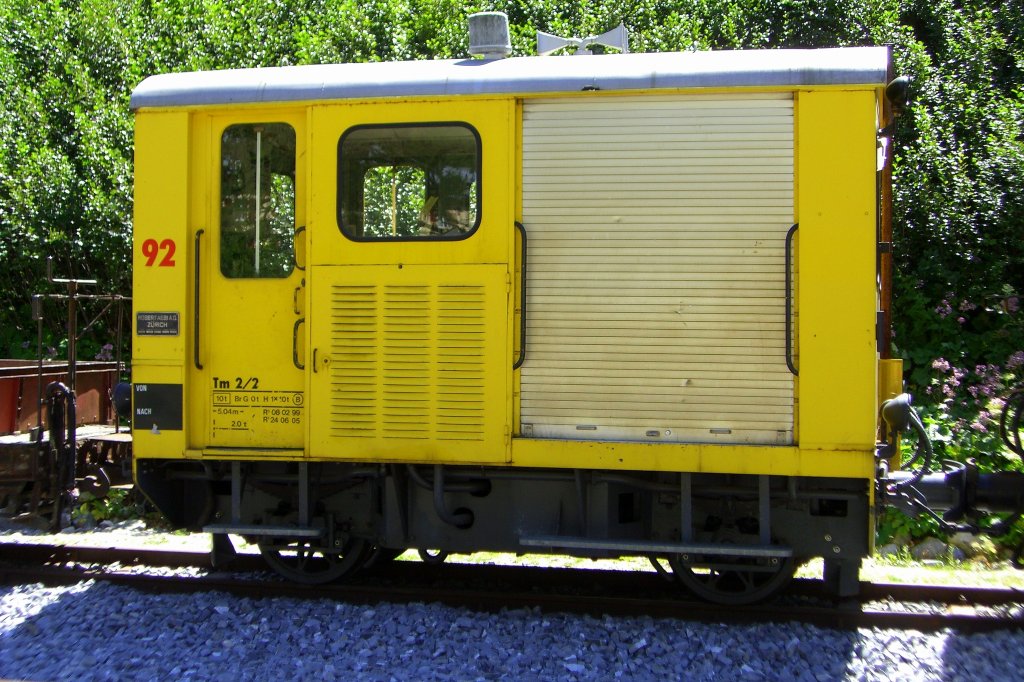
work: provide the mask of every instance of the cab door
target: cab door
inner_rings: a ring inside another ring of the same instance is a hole
[[[302,448],[304,435],[304,376],[300,338],[304,338],[302,306],[305,299],[303,273],[295,252],[305,221],[304,188],[305,118],[301,111],[248,111],[241,115],[200,117],[195,121],[197,146],[194,199],[199,227],[193,236],[196,250],[194,293],[195,327],[191,368],[194,425],[192,449],[244,448],[267,454],[280,449]]]
[[[483,100],[458,104],[451,101],[330,105],[314,109],[314,227],[310,236],[310,411],[310,455],[319,458],[352,460],[506,462],[510,446],[512,349],[509,331],[512,319],[510,254],[514,236],[512,192],[514,105],[510,100]]]

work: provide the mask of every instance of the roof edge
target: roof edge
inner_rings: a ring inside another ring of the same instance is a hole
[[[739,87],[797,87],[840,85],[885,85],[890,51],[884,47],[849,47],[800,50],[751,50],[661,53],[638,53],[592,56],[524,57],[496,60],[441,60],[276,67],[165,74],[146,78],[131,94],[130,109],[212,105],[251,104],[394,97],[561,93],[594,89],[613,91]]]

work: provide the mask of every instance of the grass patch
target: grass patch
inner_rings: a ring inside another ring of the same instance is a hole
[[[954,585],[978,587],[994,587],[1024,590],[1024,570],[1016,569],[1007,560],[992,564],[981,561],[956,562],[952,561],[919,562],[903,557],[887,558],[870,558],[864,561],[861,571],[861,579],[866,581],[936,585]]]
[[[868,558],[863,562],[860,574],[862,580],[871,582],[994,587],[1024,590],[1024,570],[1015,569],[1007,562],[992,564],[981,562],[918,562],[906,557],[890,558]],[[649,572],[654,570],[648,559],[636,557],[620,559],[590,559],[558,555],[479,552],[471,554],[452,554],[446,561],[467,564],[512,565]],[[821,579],[823,569],[823,559],[814,559],[798,567],[796,574],[798,578]],[[408,550],[398,560],[420,561],[416,550]]]

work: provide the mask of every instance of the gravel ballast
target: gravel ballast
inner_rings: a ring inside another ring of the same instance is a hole
[[[325,600],[238,597],[221,593],[151,594],[104,582],[85,582],[70,587],[0,586],[0,678],[24,680],[569,680],[598,679],[661,680],[954,680],[994,682],[1017,679],[1024,664],[1024,631],[968,635],[951,631],[929,634],[888,630],[833,631],[803,624],[724,625],[637,617],[599,618],[522,609],[494,614],[432,604],[355,605]],[[133,546],[208,551],[208,536],[170,536],[146,530],[141,522],[125,522],[89,533],[65,532],[54,536],[0,522],[3,541],[32,541],[101,546]]]
[[[431,604],[363,606],[329,601],[280,598],[252,599],[218,593],[156,595],[106,583],[86,582],[67,587],[20,586],[0,588],[0,677],[27,680],[421,680],[483,680],[670,679],[707,680],[1018,680],[1024,647],[1024,633],[1005,632],[971,635],[949,632],[926,634],[883,630],[835,631],[797,624],[723,625],[641,617],[594,618],[524,609],[493,614]]]

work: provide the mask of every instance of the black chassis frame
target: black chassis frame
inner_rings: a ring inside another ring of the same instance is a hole
[[[317,531],[325,538],[360,538],[375,546],[397,549],[439,549],[448,552],[502,551],[570,554],[596,558],[633,555],[660,556],[711,546],[750,552],[783,552],[799,561],[816,556],[832,561],[857,562],[868,553],[874,510],[869,503],[869,480],[806,477],[431,465],[274,461],[194,461],[142,459],[137,462],[137,485],[174,526],[259,537],[288,537],[290,530]]]

